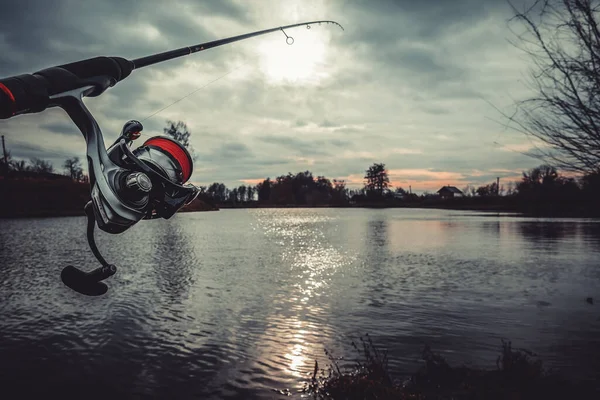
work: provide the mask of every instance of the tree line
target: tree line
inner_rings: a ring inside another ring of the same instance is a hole
[[[584,208],[595,211],[598,196],[600,196],[600,172],[587,173],[576,177],[561,175],[555,167],[545,164],[523,172],[521,180],[500,185],[496,182],[477,186],[467,185],[462,191],[465,198],[442,200],[428,192],[418,195],[406,190],[400,186],[394,187],[390,183],[389,175],[384,163],[374,163],[365,171],[363,187],[359,188],[348,188],[344,179],[331,179],[321,175],[316,176],[309,170],[277,176],[274,180],[269,177],[255,185],[245,185],[229,188],[223,183],[215,182],[209,185],[199,186],[200,193],[199,198],[208,203],[219,207],[228,206],[262,205],[277,206],[334,206],[363,205],[397,206],[426,204],[435,201],[446,204],[477,203],[504,205],[512,209],[531,212],[569,208]],[[4,170],[46,175],[55,173],[54,167],[49,161],[37,158],[16,161],[9,158],[7,165],[2,161]],[[88,177],[84,173],[79,157],[72,157],[63,162],[63,175],[76,182],[88,183]]]
[[[340,205],[367,203],[399,204],[416,203],[430,199],[435,195],[428,192],[418,195],[399,186],[394,188],[390,183],[388,171],[383,163],[375,163],[365,171],[363,188],[348,189],[345,180],[328,178],[324,176],[316,176],[310,171],[305,171],[277,176],[274,180],[269,177],[255,185],[243,185],[230,189],[223,183],[215,182],[210,185],[200,187],[202,197],[210,202],[222,205],[228,204],[237,205],[253,202],[265,205],[293,205],[297,206]],[[600,173],[590,173],[574,177],[561,175],[555,167],[545,164],[523,172],[521,180],[517,182],[508,182],[506,187],[495,182],[476,187],[469,185],[463,189],[463,197],[502,201],[508,200],[533,207],[540,204],[555,203],[564,205],[585,202],[594,202],[600,192]],[[455,202],[461,199],[450,199]]]
[[[24,173],[43,176],[52,175],[59,175],[50,161],[38,158],[32,158],[28,160],[14,160],[7,156],[5,160],[4,157],[0,162],[0,169],[3,175],[11,175],[11,173],[23,174]],[[88,176],[84,173],[81,161],[80,161],[79,157],[73,157],[65,160],[62,166],[64,169],[62,175],[69,177],[76,182],[88,182]]]
[[[28,160],[16,160],[12,158],[11,152],[5,150],[4,156],[0,160],[0,174],[5,176],[14,173],[21,174],[25,173],[37,175],[45,175],[56,174],[56,170],[51,162],[40,158],[32,158]],[[166,127],[162,129],[164,134],[173,138],[178,141],[187,148],[191,155],[195,158],[195,153],[193,147],[189,144],[189,140],[191,133],[186,124],[182,121],[175,122],[170,120],[166,120]],[[69,177],[76,182],[88,182],[89,178],[84,172],[82,162],[79,157],[72,157],[65,160],[63,164],[63,175]]]

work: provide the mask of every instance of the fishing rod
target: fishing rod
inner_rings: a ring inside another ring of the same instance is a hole
[[[120,57],[97,57],[49,68],[30,74],[26,74],[0,79],[0,119],[6,119],[25,114],[42,112],[48,108],[58,107],[63,109],[83,134],[86,144],[91,200],[83,207],[87,217],[87,239],[91,250],[102,266],[88,273],[70,265],[61,271],[62,282],[75,291],[87,295],[100,295],[106,293],[108,287],[102,281],[116,273],[116,266],[107,262],[98,250],[94,238],[95,226],[107,233],[116,234],[122,233],[143,219],[170,218],[183,207],[191,203],[199,195],[199,190],[189,182],[193,169],[193,161],[187,149],[177,141],[167,136],[155,136],[148,139],[138,148],[131,150],[132,142],[140,137],[143,126],[139,121],[132,120],[125,123],[119,136],[107,150],[100,127],[83,102],[83,97],[96,97],[126,78],[135,70],[169,60],[265,34],[280,31],[286,36],[286,43],[290,45],[294,43],[293,37],[288,35],[284,30],[302,26],[310,27],[316,24],[333,24],[343,28],[338,22],[326,20],[319,20],[277,27],[180,48],[131,60]]]

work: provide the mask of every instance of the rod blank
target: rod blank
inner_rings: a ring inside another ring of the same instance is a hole
[[[312,24],[330,23],[338,26],[343,30],[345,29],[338,23],[334,21],[322,20],[320,21],[314,21],[306,22],[284,26],[258,31],[231,37],[181,48],[136,59],[132,60],[135,69],[137,69],[165,61],[194,53],[216,47],[257,36],[281,30],[302,26],[309,26]]]

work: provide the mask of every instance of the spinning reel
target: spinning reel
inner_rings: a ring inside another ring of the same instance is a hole
[[[139,147],[131,151],[131,143],[139,137],[143,127],[139,121],[128,121],[117,140],[106,150],[100,127],[82,101],[83,97],[96,97],[130,75],[133,70],[194,53],[281,30],[286,37],[286,43],[293,44],[293,38],[285,33],[284,29],[323,23],[343,27],[335,21],[320,20],[272,28],[185,47],[131,60],[119,57],[97,57],[49,68],[30,74],[26,74],[0,79],[0,120],[24,114],[41,112],[50,107],[60,107],[66,112],[82,133],[86,141],[91,193],[91,201],[86,204],[85,211],[88,218],[87,237],[90,248],[102,266],[88,273],[71,266],[64,268],[61,274],[62,281],[70,288],[87,295],[100,295],[107,291],[107,286],[101,281],[115,274],[117,268],[105,260],[99,252],[94,239],[95,224],[105,232],[116,234],[121,233],[143,219],[163,218],[168,219],[196,198],[199,192],[197,188],[187,182],[192,174],[193,162],[187,150],[180,143],[167,137],[159,136],[150,138]]]
[[[94,228],[96,224],[103,231],[116,234],[123,232],[142,219],[169,218],[181,208],[194,200],[200,192],[191,184],[184,185],[191,176],[193,168],[192,158],[187,150],[178,142],[168,137],[158,136],[148,139],[139,147],[131,151],[131,145],[141,134],[143,127],[140,122],[131,120],[125,124],[120,135],[108,151],[101,147],[90,150],[90,143],[102,143],[102,140],[94,139],[94,135],[101,135],[100,131],[92,131],[91,139],[88,143],[88,159],[90,167],[91,201],[87,203],[84,209],[88,218],[87,237],[88,243],[93,253],[102,266],[90,272],[84,272],[74,266],[67,266],[62,270],[61,279],[70,288],[80,293],[88,295],[98,295],[106,293],[107,287],[103,280],[115,274],[116,266],[107,262],[99,252],[94,239]],[[93,167],[98,165],[99,169]]]
[[[61,273],[61,280],[70,288],[80,293],[88,295],[100,295],[106,293],[108,286],[101,281],[116,273],[116,266],[107,262],[99,252],[94,239],[94,230],[96,223],[99,229],[112,234],[121,233],[143,219],[170,218],[180,209],[194,200],[199,193],[196,187],[186,183],[192,175],[193,161],[188,151],[178,142],[168,137],[160,136],[151,137],[135,150],[131,149],[133,141],[139,138],[144,127],[140,122],[131,120],[125,124],[120,135],[108,150],[105,149],[101,130],[79,97],[94,87],[88,87],[54,97],[50,99],[65,110],[81,130],[86,140],[91,192],[91,201],[87,203],[84,209],[88,219],[87,232],[88,243],[93,253],[102,266],[87,273],[73,266],[66,266]]]

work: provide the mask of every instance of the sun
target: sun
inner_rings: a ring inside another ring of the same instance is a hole
[[[269,83],[274,84],[317,84],[329,76],[326,67],[327,56],[326,51],[327,45],[325,36],[322,31],[317,34],[306,29],[296,28],[285,32],[293,39],[293,44],[289,45],[286,43],[292,41],[291,39],[287,39],[283,32],[279,33],[280,37],[275,37],[265,38],[258,47],[259,59],[259,67]]]

